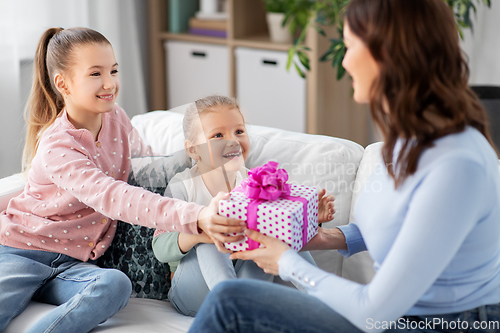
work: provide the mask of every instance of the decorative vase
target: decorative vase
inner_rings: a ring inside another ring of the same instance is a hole
[[[200,0],[200,11],[206,14],[212,14],[218,12],[218,1],[216,0]]]
[[[271,42],[282,43],[292,43],[292,36],[290,32],[288,23],[284,26],[281,25],[285,17],[285,13],[266,12],[266,17],[270,35]]]

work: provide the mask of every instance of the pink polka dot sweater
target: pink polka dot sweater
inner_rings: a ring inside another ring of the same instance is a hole
[[[23,193],[11,200],[6,210],[0,213],[0,244],[18,248],[62,253],[84,261],[99,258],[109,246],[115,234],[116,220],[120,220],[149,227],[188,233],[198,233],[197,218],[202,206],[161,196],[126,183],[130,166],[130,157],[151,154],[149,147],[143,144],[137,132],[132,126],[128,117],[122,109],[115,105],[114,111],[102,115],[102,126],[97,142],[87,129],[76,129],[70,122],[64,110],[56,120],[42,135],[37,152],[28,175],[28,181]]]

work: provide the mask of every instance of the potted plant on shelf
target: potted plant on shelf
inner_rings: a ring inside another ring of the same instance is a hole
[[[342,63],[346,50],[343,40],[343,22],[340,18],[343,10],[351,0],[325,0],[321,1],[307,0],[290,0],[274,1],[268,0],[269,3],[274,2],[283,3],[285,16],[283,25],[290,24],[290,31],[297,31],[299,36],[294,42],[293,46],[289,49],[287,70],[293,62],[297,71],[302,77],[305,77],[305,73],[302,68],[309,70],[309,59],[306,51],[310,50],[305,45],[305,40],[306,32],[310,27],[314,27],[322,36],[327,37],[324,28],[326,26],[335,26],[338,33],[337,38],[329,38],[330,46],[326,53],[321,56],[320,61],[331,61],[332,67],[337,68],[337,79],[341,79],[345,73]],[[491,8],[491,0],[442,0],[447,3],[454,13],[455,19],[460,36],[463,40],[463,29],[468,28],[473,29],[471,15],[476,13],[476,4],[483,4]],[[303,66],[297,65],[298,60]]]
[[[290,24],[285,24],[285,12],[290,5],[295,0],[263,0],[266,10],[266,18],[269,30],[270,36],[270,41],[278,43],[292,43],[292,35],[290,31]]]

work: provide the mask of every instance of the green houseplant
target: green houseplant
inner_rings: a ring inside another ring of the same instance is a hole
[[[265,6],[266,12],[266,19],[269,29],[270,37],[271,41],[279,43],[292,43],[292,35],[289,28],[289,23],[286,22],[285,17],[285,13],[290,6],[294,0],[263,0]]]
[[[277,8],[280,4],[284,10],[285,16],[283,24],[290,24],[290,31],[297,32],[299,37],[295,39],[293,46],[289,49],[287,69],[293,64],[299,74],[305,78],[305,73],[301,68],[297,62],[300,62],[306,70],[310,70],[309,59],[306,51],[310,50],[305,45],[305,40],[306,32],[310,27],[314,27],[320,34],[326,38],[328,37],[324,29],[325,26],[334,26],[338,33],[338,38],[329,38],[330,45],[326,53],[321,56],[320,61],[330,61],[333,67],[337,69],[337,79],[343,78],[345,70],[342,66],[342,61],[346,51],[344,43],[342,38],[343,34],[343,23],[341,19],[341,13],[351,0],[323,0],[319,1],[311,0],[264,0],[266,3],[266,9],[272,10],[271,2]],[[455,14],[455,19],[460,36],[463,40],[463,30],[468,28],[473,29],[471,18],[476,12],[476,4],[483,4],[491,8],[491,0],[442,0],[446,2]]]
[[[265,6],[266,12],[285,13],[288,7],[293,1],[287,0],[263,0]]]

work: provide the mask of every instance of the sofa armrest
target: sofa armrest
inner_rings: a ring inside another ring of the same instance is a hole
[[[20,194],[23,190],[26,184],[26,180],[24,174],[19,173],[0,179],[0,211],[5,210],[11,198],[16,196]]]

